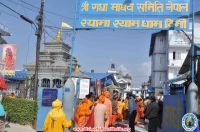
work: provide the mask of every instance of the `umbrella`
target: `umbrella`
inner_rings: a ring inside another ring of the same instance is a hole
[[[3,77],[0,77],[0,89],[5,90],[7,90],[7,85]]]

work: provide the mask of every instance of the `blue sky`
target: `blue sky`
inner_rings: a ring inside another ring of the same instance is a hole
[[[133,78],[133,86],[140,86],[142,82],[147,81],[148,77],[150,74],[150,59],[148,55],[151,33],[156,31],[146,30],[119,30],[115,31],[111,30],[94,30],[90,31],[78,31],[75,43],[75,54],[81,66],[81,70],[85,71],[89,71],[93,69],[97,72],[103,72],[107,71],[111,63],[114,63],[118,66],[120,66],[129,71]],[[36,38],[34,28],[31,28],[30,24],[23,21],[15,14],[4,7],[0,6],[0,23],[6,25],[9,31],[13,36],[4,38],[11,44],[17,44],[17,69],[22,69],[24,64],[34,62],[35,56],[35,52]],[[44,25],[50,25],[60,27],[61,20],[72,24],[74,15],[75,0],[45,0],[45,10],[59,14],[60,15],[53,15],[50,13],[45,12],[45,18]],[[11,7],[22,14],[30,18],[35,21],[35,19],[38,13],[38,10],[21,2],[21,0],[0,0],[5,4]],[[51,37],[46,34],[46,41],[51,41],[55,34],[56,30],[51,30],[46,28],[47,32]],[[22,0],[24,1],[38,7],[40,6],[40,0]],[[67,42],[70,43],[70,33],[66,33],[62,35],[66,43]],[[196,5],[200,5],[200,1],[198,1]],[[44,44],[41,44],[42,49]],[[44,38],[42,42],[44,42]]]

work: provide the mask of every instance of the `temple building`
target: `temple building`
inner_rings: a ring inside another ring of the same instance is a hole
[[[39,52],[39,63],[38,80],[39,78],[38,84],[40,87],[53,88],[60,88],[62,87],[69,76],[70,55],[70,51],[71,47],[67,44],[63,42],[62,37],[62,33],[59,31],[56,36],[56,39],[50,42],[48,42],[44,43],[44,50]],[[24,65],[24,67],[32,77],[34,77],[35,71],[35,63],[30,64]],[[72,68],[74,72],[76,66],[78,65],[77,61],[75,57],[73,57],[73,62],[72,64],[73,68]]]

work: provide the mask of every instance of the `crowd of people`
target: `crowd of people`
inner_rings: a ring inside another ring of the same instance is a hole
[[[84,127],[105,127],[105,128],[113,126],[114,127],[119,122],[127,122],[129,125],[130,130],[131,128],[131,132],[135,132],[135,125],[140,125],[140,123],[145,124],[145,119],[149,119],[148,128],[148,132],[156,132],[157,130],[157,126],[161,128],[162,118],[162,99],[156,100],[157,99],[153,96],[148,97],[144,99],[138,96],[136,96],[130,93],[128,93],[126,97],[123,101],[117,92],[113,92],[111,95],[109,91],[105,91],[98,97],[96,99],[93,93],[89,93],[77,106],[75,110],[73,119],[75,124],[75,127],[83,128]],[[50,119],[54,119],[55,110],[60,110],[59,114],[62,120],[60,123],[62,127],[71,127],[72,123],[71,121],[64,120],[64,115],[63,111],[61,107],[61,103],[57,100],[56,101],[58,102],[53,102],[51,111],[48,115],[45,122],[45,129],[47,130],[49,126]],[[54,128],[57,129],[59,128]]]
[[[157,127],[161,128],[162,118],[162,99],[161,97],[158,101],[154,96],[147,97],[144,99],[138,96],[136,96],[130,93],[129,92],[124,100],[122,100],[118,93],[119,92],[114,91],[111,98],[109,91],[105,91],[96,99],[95,99],[93,94],[91,93],[86,96],[80,103],[77,107],[75,113],[74,117],[75,121],[77,127],[106,127],[115,126],[116,123],[120,121],[127,121],[129,122],[129,126],[133,132],[135,131],[135,125],[145,124],[145,119],[149,119],[148,131],[151,132],[155,132],[157,131]]]

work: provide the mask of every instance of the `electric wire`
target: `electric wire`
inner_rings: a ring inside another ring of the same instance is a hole
[[[13,12],[19,15],[19,16],[22,15],[18,12],[14,10],[13,9],[6,5],[1,2],[0,3],[1,5],[7,8]]]
[[[0,10],[1,13],[6,15],[9,16],[19,19],[20,18],[16,16],[3,10]]]
[[[43,30],[47,35],[48,36],[52,39],[55,40],[55,39],[49,32],[48,33],[46,29],[43,29]]]
[[[34,25],[37,30],[37,27],[35,23],[30,19],[26,17],[20,13],[16,11],[10,7],[5,4],[1,2],[0,1],[0,5],[1,5],[10,10],[16,14],[20,16],[20,18],[29,23],[32,25]]]
[[[69,19],[73,20],[73,18],[71,17],[65,16],[51,11],[45,10],[43,11],[45,12],[52,15],[59,17],[65,18],[66,20],[66,18]],[[20,0],[21,2],[34,8],[39,10],[39,7],[36,6],[24,1],[25,0]]]
[[[16,5],[20,5],[20,6],[29,10],[35,13],[39,11],[37,10],[35,10],[26,6],[24,6],[21,2],[21,4],[18,2],[11,0],[5,0],[11,3]]]

